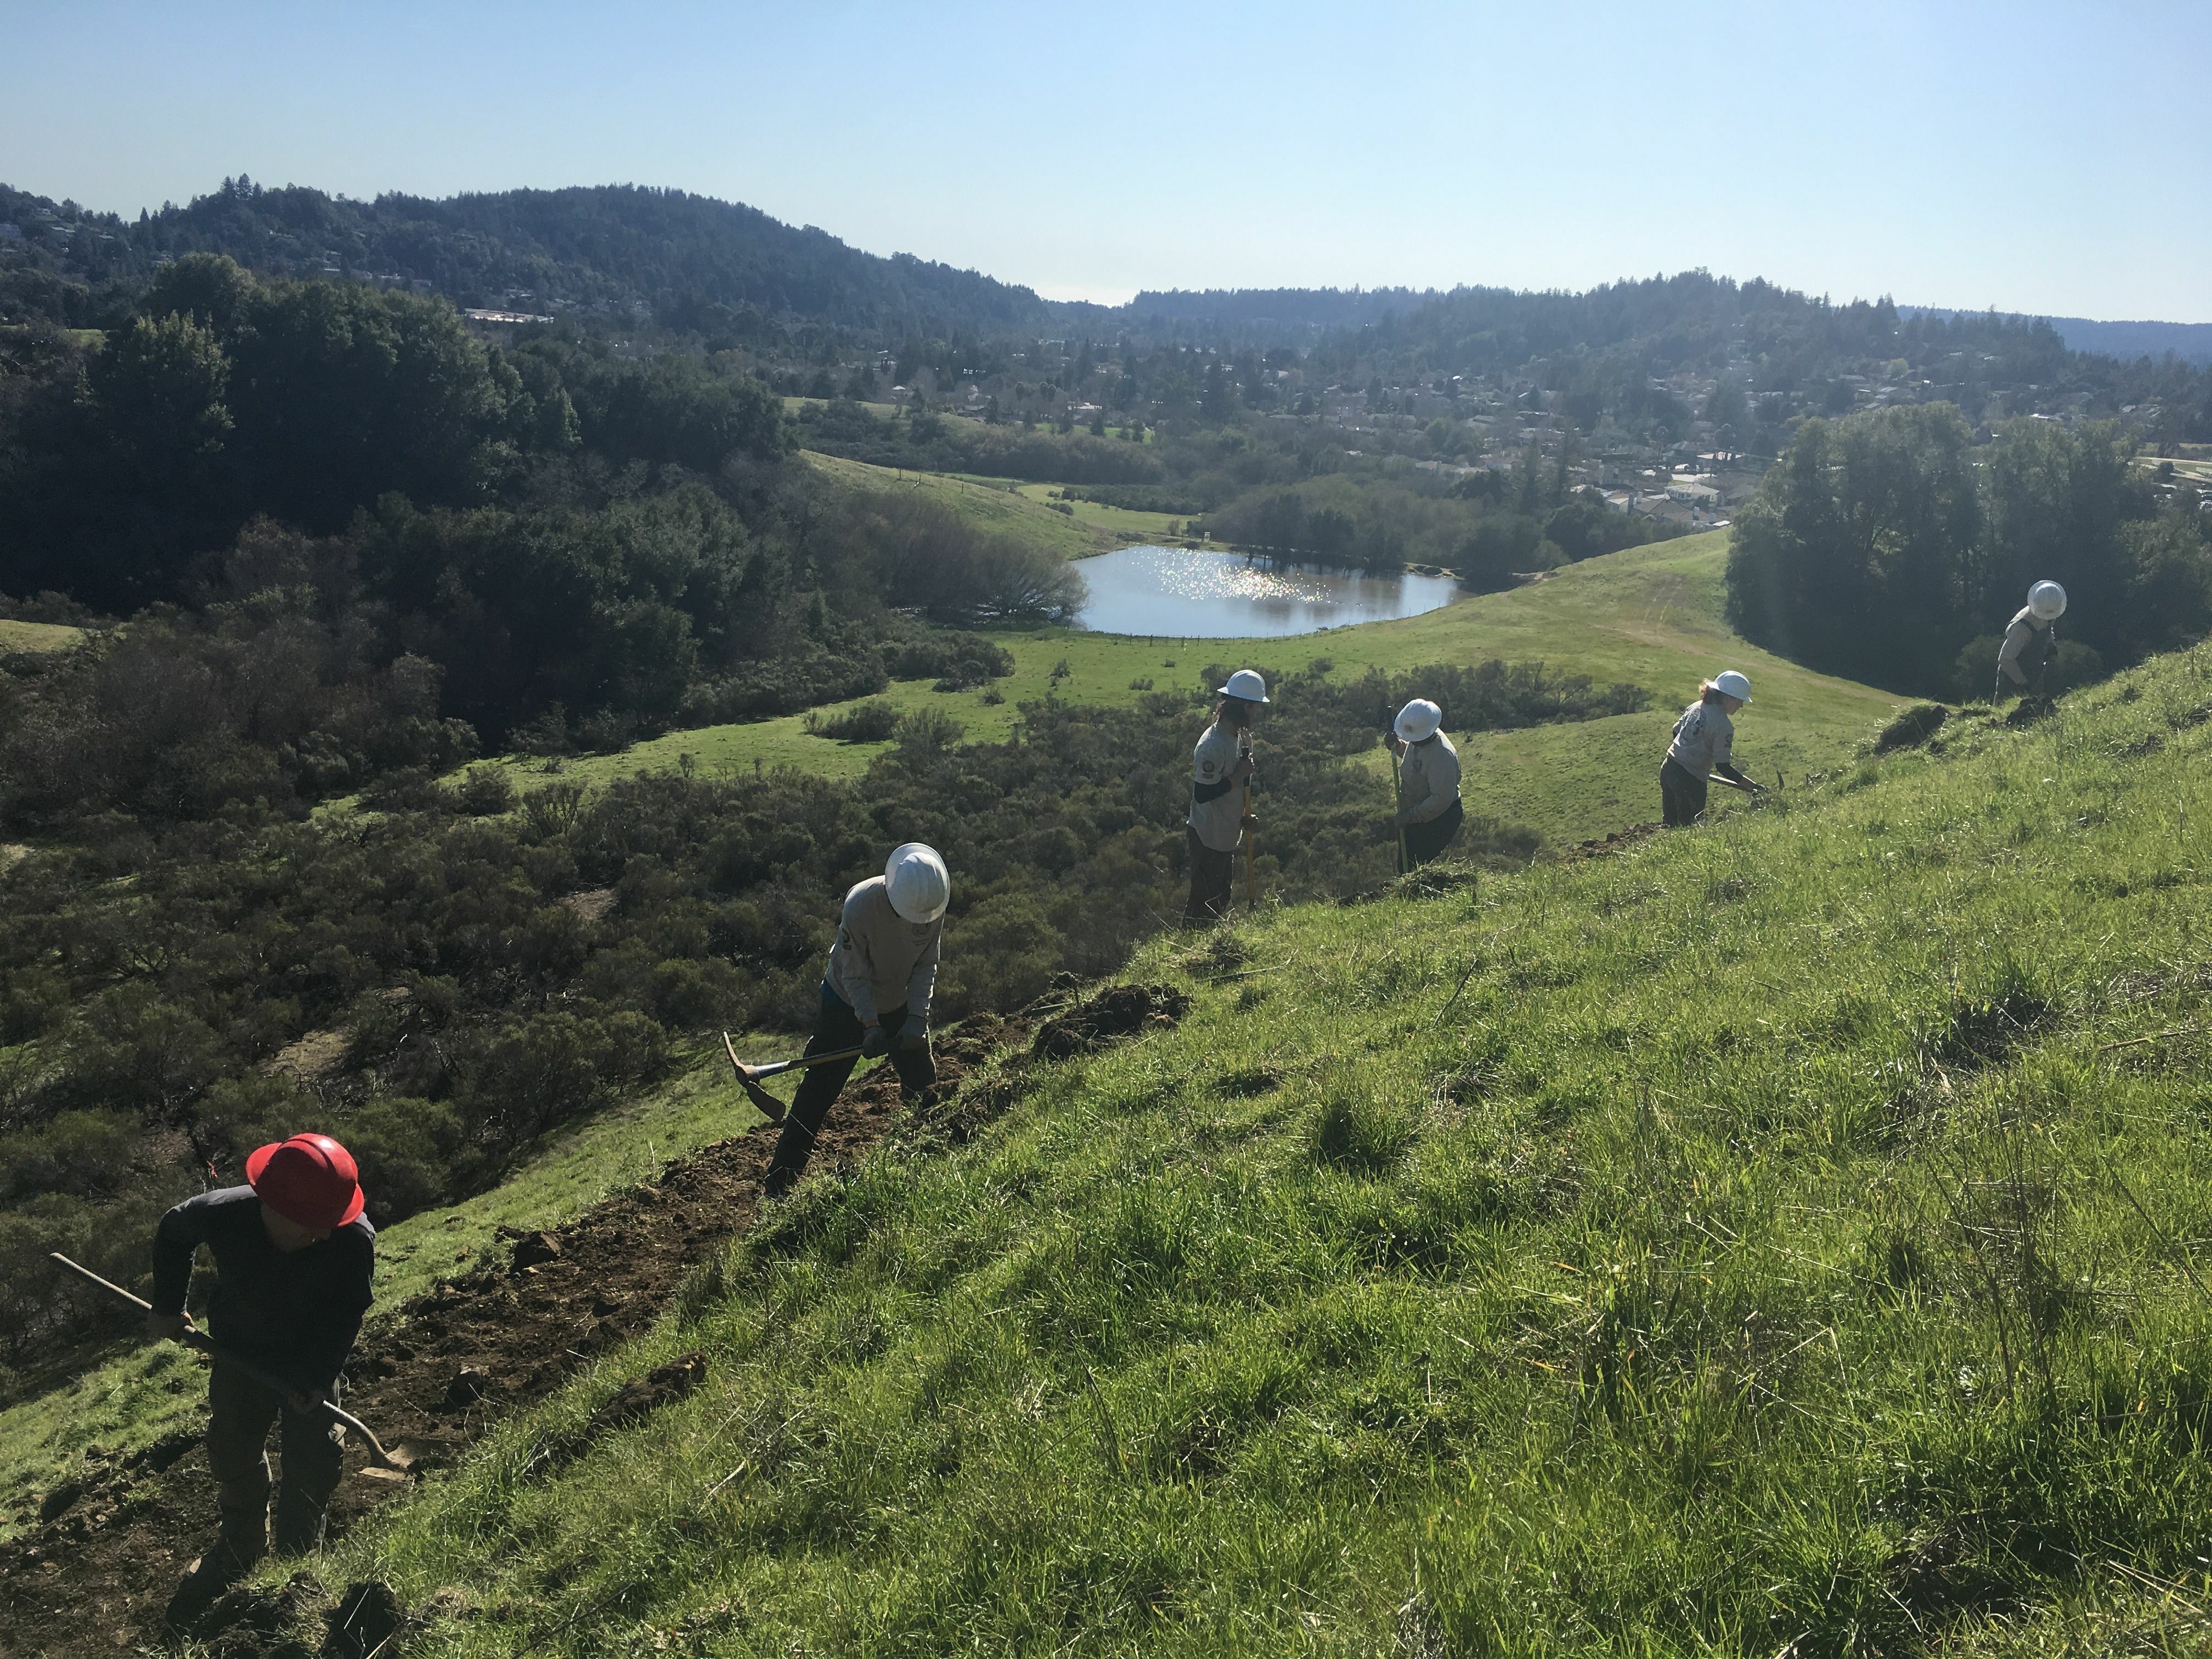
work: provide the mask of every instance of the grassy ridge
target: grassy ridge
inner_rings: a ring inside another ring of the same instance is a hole
[[[1819,792],[1586,866],[1547,866],[1436,897],[1270,914],[1208,952],[1161,940],[1134,970],[1190,988],[1192,1016],[1130,1048],[1030,1072],[998,1126],[958,1152],[875,1157],[843,1184],[817,1181],[696,1289],[690,1313],[497,1437],[477,1462],[343,1547],[325,1576],[388,1573],[410,1601],[458,1586],[483,1615],[441,1632],[453,1653],[601,1652],[1729,1653],[2185,1651],[2202,1639],[2212,1302],[2191,1255],[2212,1224],[2212,1139],[2202,1083],[2212,649],[2124,675],[2022,734],[1972,721],[1945,752],[1865,763]],[[544,1458],[629,1372],[693,1345],[711,1358],[702,1391],[566,1465]]]
[[[1046,503],[1054,486],[975,476],[895,470],[814,452],[803,452],[804,458],[818,473],[842,487],[872,492],[919,491],[946,506],[986,533],[1010,535],[1074,559],[1128,543],[1164,541],[1182,521],[1169,514],[1133,511],[1085,501],[1068,503],[1073,512],[1064,514]]]
[[[982,692],[934,693],[927,680],[894,684],[887,697],[902,711],[940,708],[963,723],[969,741],[1003,740],[1024,702],[1054,692],[1067,702],[1132,706],[1146,682],[1160,689],[1192,684],[1206,663],[1251,663],[1278,672],[1329,658],[1340,678],[1431,662],[1535,659],[1607,683],[1626,680],[1652,690],[1660,700],[1651,712],[1583,724],[1481,735],[1464,744],[1469,807],[1533,826],[1555,840],[1577,840],[1657,816],[1656,775],[1669,724],[1704,677],[1730,665],[1752,675],[1757,702],[1740,721],[1740,758],[1764,777],[1834,769],[1899,705],[1891,695],[1802,669],[1743,642],[1720,620],[1725,533],[1645,545],[1574,566],[1528,588],[1464,599],[1421,617],[1281,640],[1147,640],[1060,629],[997,635],[1017,661],[1013,676],[994,683],[1001,703],[985,704]],[[674,769],[685,754],[707,772],[790,764],[830,775],[856,775],[883,745],[836,744],[808,735],[796,717],[675,732],[617,754],[566,763],[563,775],[592,781],[642,769]],[[503,761],[526,787],[535,778],[531,762]],[[1052,671],[1064,661],[1070,672],[1055,683]]]

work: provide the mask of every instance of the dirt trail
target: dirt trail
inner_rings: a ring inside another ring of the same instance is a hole
[[[753,1221],[777,1130],[764,1125],[670,1164],[655,1183],[614,1194],[560,1230],[515,1238],[514,1261],[444,1281],[375,1325],[349,1362],[347,1405],[387,1443],[400,1439],[433,1449],[429,1464],[455,1460],[501,1416],[543,1397],[599,1353],[647,1327],[671,1301],[695,1261]],[[127,1459],[89,1461],[82,1477],[48,1493],[40,1529],[0,1551],[0,1656],[114,1655],[161,1642],[160,1615],[180,1575],[213,1536],[215,1494],[198,1435],[182,1433]],[[850,1164],[907,1117],[891,1067],[878,1066],[848,1085],[817,1144],[809,1173]],[[1027,1038],[1030,1026],[981,1015],[943,1032],[936,1046],[942,1097],[994,1051]],[[363,1454],[349,1440],[345,1477],[329,1513],[336,1532],[406,1486],[366,1474]]]
[[[647,1327],[676,1296],[694,1262],[753,1222],[777,1130],[764,1125],[670,1164],[655,1182],[614,1194],[558,1231],[514,1237],[510,1261],[444,1281],[379,1323],[354,1351],[345,1403],[385,1439],[429,1449],[425,1471],[455,1461],[499,1419],[546,1395],[597,1355]],[[40,1530],[0,1551],[0,1659],[110,1655],[161,1644],[161,1614],[180,1576],[214,1535],[214,1492],[199,1435],[183,1432],[126,1459],[88,1462],[82,1478],[49,1493]],[[1010,1020],[979,1014],[939,1035],[936,1103],[917,1129],[938,1143],[962,1141],[1018,1097],[1024,1066],[1070,1057],[1177,1022],[1189,1000],[1172,987],[1108,984],[1088,992],[1063,975],[1038,1002]],[[876,1066],[848,1085],[817,1144],[809,1173],[848,1165],[910,1117],[890,1066]],[[283,1590],[233,1592],[201,1627],[231,1622],[216,1647],[225,1656],[305,1652],[278,1633],[314,1613],[312,1581],[298,1577]],[[703,1374],[704,1357],[692,1353],[630,1382],[600,1411],[593,1426],[630,1421],[689,1390]],[[372,1474],[349,1439],[344,1479],[329,1511],[334,1534],[407,1486]],[[986,1088],[963,1088],[970,1073],[1000,1051],[1011,1057]],[[333,1634],[325,1652],[351,1651]]]

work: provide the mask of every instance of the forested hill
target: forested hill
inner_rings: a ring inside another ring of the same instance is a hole
[[[19,251],[37,258],[10,273],[10,308],[86,307],[85,316],[54,315],[56,322],[93,324],[94,293],[106,283],[140,284],[166,259],[196,252],[221,253],[264,274],[294,276],[337,275],[425,286],[465,307],[653,317],[672,327],[740,337],[789,316],[884,332],[1008,331],[1043,327],[1069,308],[1048,305],[1029,289],[902,253],[885,258],[855,249],[817,228],[793,228],[753,208],[675,191],[615,185],[465,195],[439,201],[394,193],[361,202],[296,185],[268,189],[240,177],[182,207],[168,205],[133,222],[0,186],[0,222],[16,227]]]
[[[2202,368],[2212,366],[2212,322],[2184,323],[2146,320],[2101,320],[2052,315],[2043,319],[2071,350],[2095,353],[2123,359],[2142,357],[2160,358],[2170,353],[2185,362]],[[1978,313],[1934,307],[1899,306],[1900,316],[1926,315],[1941,318],[1973,317]],[[1998,313],[2012,323],[2026,323],[2039,319],[2014,313]]]

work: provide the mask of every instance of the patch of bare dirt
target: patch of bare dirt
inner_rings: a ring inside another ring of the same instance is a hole
[[[313,1030],[280,1050],[263,1065],[265,1073],[289,1075],[302,1084],[313,1085],[337,1070],[343,1061],[350,1046],[349,1035],[339,1029]]]
[[[601,921],[613,908],[617,894],[611,887],[572,893],[564,896],[559,902],[587,924]]]
[[[1664,825],[1658,823],[1644,823],[1611,832],[1602,837],[1586,840],[1571,848],[1562,850],[1556,855],[1557,862],[1571,862],[1611,856],[1663,832]]]

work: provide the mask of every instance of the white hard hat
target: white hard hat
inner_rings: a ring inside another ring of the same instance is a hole
[[[1738,699],[1747,704],[1751,700],[1751,687],[1747,678],[1739,672],[1731,670],[1723,672],[1715,678],[1713,684],[1716,690],[1726,696]]]
[[[933,848],[923,843],[906,843],[895,849],[887,860],[884,873],[889,900],[893,909],[902,920],[917,924],[933,922],[943,915],[950,902],[949,874],[942,857]]]
[[[1249,669],[1240,669],[1231,673],[1226,684],[1219,689],[1220,694],[1253,703],[1266,703],[1269,702],[1264,680],[1259,672]]]
[[[1417,698],[1408,702],[1397,715],[1395,723],[1395,732],[1399,738],[1409,743],[1421,742],[1434,735],[1441,725],[1442,711],[1437,704],[1428,700]]]
[[[2067,608],[2068,599],[2063,586],[2054,580],[2037,581],[2030,589],[2027,599],[2028,608],[2037,617],[2047,621],[2054,620],[2063,614]]]

